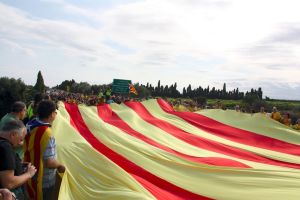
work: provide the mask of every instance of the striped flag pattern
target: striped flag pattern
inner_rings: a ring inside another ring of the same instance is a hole
[[[129,84],[129,92],[134,94],[137,95],[138,95],[138,94],[133,84]]]
[[[195,199],[262,200],[295,200],[300,199],[300,133],[259,114],[253,115],[220,110],[203,111],[199,113],[183,112],[176,112],[168,103],[161,99],[141,102],[127,102],[123,104],[88,106],[64,103],[60,103],[59,112],[53,126],[53,132],[57,141],[58,159],[66,165],[67,171],[64,175],[60,191],[59,199],[63,200],[72,199],[114,199],[118,200],[133,199],[148,199],[169,200]]]

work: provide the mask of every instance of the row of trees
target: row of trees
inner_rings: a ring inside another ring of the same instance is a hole
[[[176,82],[170,86],[166,85],[166,86],[161,85],[159,79],[157,86],[155,87],[148,83],[147,84],[146,86],[142,85],[140,86],[144,87],[149,90],[153,97],[154,96],[169,97],[176,98],[180,97],[187,98],[195,98],[200,96],[203,97],[214,99],[228,99],[239,100],[243,99],[247,96],[254,96],[258,98],[256,99],[262,99],[263,93],[261,88],[259,86],[258,90],[254,89],[251,89],[250,92],[248,90],[246,93],[242,92],[240,92],[238,88],[234,89],[231,91],[227,91],[226,87],[226,83],[223,84],[223,88],[222,90],[214,88],[213,86],[210,90],[210,85],[206,88],[199,87],[194,89],[191,88],[191,84],[188,85],[188,87],[184,87],[182,93],[180,93],[177,89],[177,84]],[[139,85],[136,86],[139,87]]]
[[[211,90],[209,86],[206,88],[202,88],[200,85],[198,88],[192,89],[190,84],[188,87],[184,87],[182,93],[179,92],[177,88],[177,83],[169,85],[161,85],[159,80],[157,86],[153,86],[148,83],[145,85],[137,83],[136,82],[135,87],[138,93],[138,97],[142,98],[146,98],[150,96],[155,97],[181,98],[192,98],[192,99],[200,97],[208,98],[213,99],[226,99],[241,100],[247,97],[251,96],[257,99],[262,100],[263,93],[261,88],[256,89],[252,89],[246,93],[240,92],[238,88],[234,89],[231,91],[226,91],[226,84],[224,83],[222,90],[212,87]],[[91,85],[86,82],[82,82],[78,83],[74,79],[70,80],[65,80],[60,84],[53,88],[64,90],[70,92],[87,94],[85,95],[98,94],[100,91],[105,92],[106,88],[111,87],[111,84],[99,85]]]
[[[100,85],[90,85],[90,84],[86,82],[82,82],[78,83],[73,79],[71,80],[66,80],[64,81],[60,84],[54,87],[54,89],[58,89],[63,90],[68,92],[77,93],[81,93],[86,95],[90,95],[99,94],[100,91],[104,92],[106,89],[107,88],[111,86],[109,85],[104,85],[106,84]]]

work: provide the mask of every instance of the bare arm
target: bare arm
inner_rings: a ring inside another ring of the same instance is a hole
[[[63,173],[65,171],[65,167],[59,162],[55,159],[53,158],[49,158],[45,160],[44,161],[44,167],[47,168],[54,169],[58,168],[57,169],[59,173]]]
[[[36,168],[32,165],[29,162],[27,171],[23,174],[19,176],[15,176],[14,174],[14,170],[10,170],[0,171],[0,182],[2,186],[10,190],[18,187],[22,185],[29,179],[33,177],[36,172]]]
[[[65,167],[56,159],[55,154],[56,156],[55,143],[55,139],[52,137],[51,137],[48,142],[43,158],[44,156],[44,167],[47,168],[53,169],[57,169],[59,173],[63,173],[65,171]]]

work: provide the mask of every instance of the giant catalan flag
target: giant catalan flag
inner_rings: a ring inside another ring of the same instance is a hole
[[[53,125],[53,130],[57,142],[58,158],[66,166],[67,170],[63,177],[59,198],[61,200],[175,200],[206,200],[210,199],[231,200],[300,200],[300,133],[259,114],[252,115],[233,111],[209,110],[197,113],[174,111],[168,103],[160,99],[141,102],[127,102],[121,105],[116,104],[93,106],[60,103],[58,115]]]

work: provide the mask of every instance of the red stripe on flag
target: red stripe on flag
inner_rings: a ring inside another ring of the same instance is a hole
[[[48,127],[46,126],[41,126],[37,128],[34,140],[34,149],[35,147],[34,154],[34,160],[33,165],[36,167],[37,171],[37,178],[40,169],[41,151],[41,144],[40,146],[41,139],[43,135],[43,134]],[[32,179],[33,187],[35,192],[37,192],[34,199],[38,199],[38,193],[37,188],[38,182],[38,178],[34,179]]]
[[[133,177],[150,192],[159,200],[181,200],[185,199],[206,200],[210,199],[210,198],[199,195],[186,190],[175,185],[161,178],[160,178],[135,164],[129,160],[105,146],[102,142],[97,139],[88,128],[83,119],[81,115],[77,105],[65,103],[65,107],[69,114],[72,122],[74,126],[83,137],[90,143],[93,148],[119,166]]]
[[[108,104],[103,104],[105,105],[98,105],[97,108],[99,117],[105,122],[114,126],[120,129],[126,133],[139,139],[153,146],[170,153],[172,154],[191,161],[203,164],[207,164],[217,166],[237,167],[246,168],[250,168],[249,166],[243,163],[233,160],[224,158],[214,157],[196,157],[181,153],[173,149],[161,144],[157,143],[157,142],[134,130],[125,122],[114,112],[111,109]]]
[[[275,160],[257,155],[251,152],[237,148],[233,147],[211,140],[204,138],[200,136],[194,135],[184,131],[173,125],[167,122],[154,117],[149,112],[140,102],[126,102],[125,104],[136,112],[142,119],[155,126],[161,129],[179,139],[199,148],[204,149],[222,154],[227,155],[238,158],[255,162],[273,165],[293,168],[300,169],[300,165],[298,164],[291,163]]]
[[[26,149],[24,155],[24,160],[25,162],[29,162],[30,160],[29,144],[30,138],[30,134],[26,134],[25,139],[26,143],[25,141]],[[33,187],[32,183],[33,184],[31,180],[32,185],[31,183],[30,186],[28,181],[26,184],[26,189],[30,198],[33,198],[35,194],[35,190],[34,192]]]
[[[265,149],[293,155],[300,156],[300,145],[291,144],[283,141],[248,131],[236,128],[222,123],[202,115],[190,112],[175,112],[171,106],[165,101],[159,98],[157,101],[161,108],[167,113],[172,114],[181,118],[198,128],[206,131],[212,134],[225,139],[239,143],[247,145]]]

